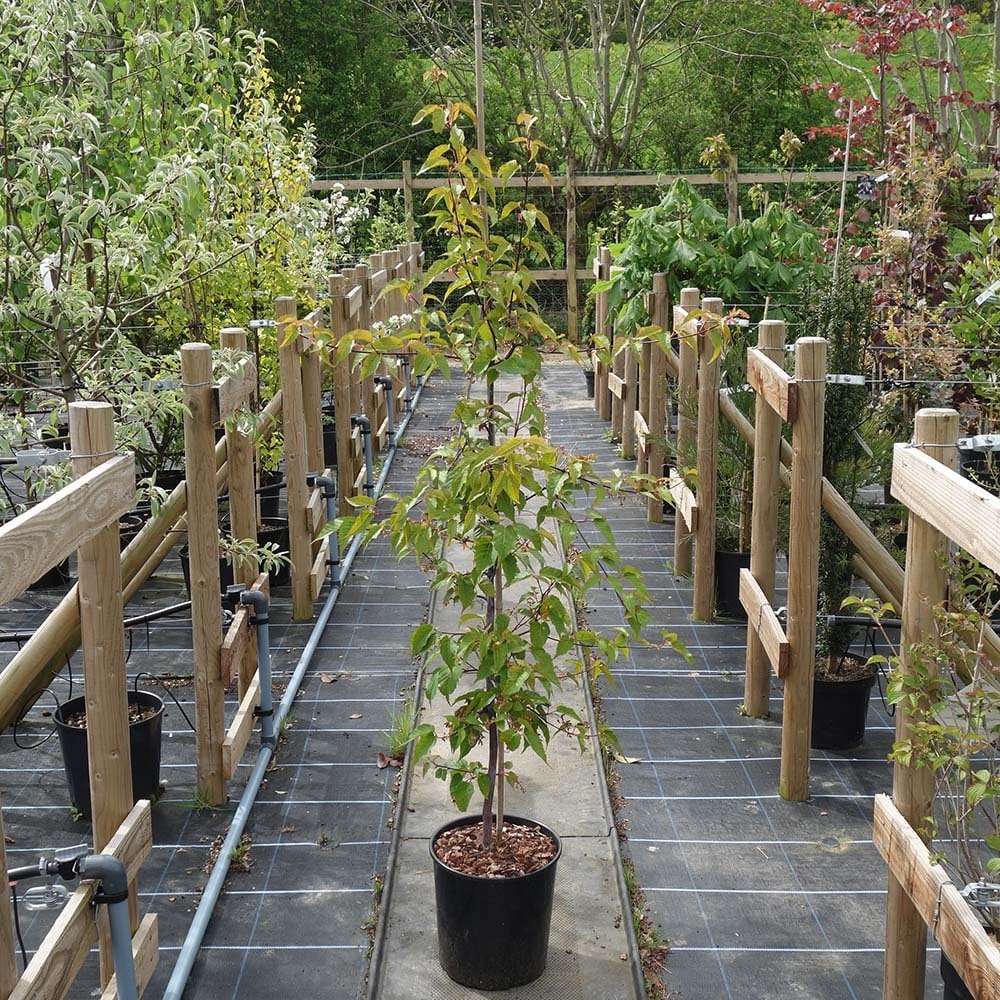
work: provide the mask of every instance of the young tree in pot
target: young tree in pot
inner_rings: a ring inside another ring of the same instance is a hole
[[[549,225],[543,213],[527,199],[529,177],[549,174],[538,158],[544,146],[532,137],[533,117],[521,114],[514,143],[518,157],[494,171],[486,156],[466,146],[462,123],[473,111],[461,102],[428,105],[419,115],[447,140],[430,152],[423,169],[442,168],[448,176],[428,197],[432,227],[446,242],[445,255],[428,268],[426,282],[446,273],[452,280],[441,297],[427,295],[418,330],[405,336],[360,331],[339,343],[342,358],[355,347],[368,348],[362,371],[374,370],[380,354],[411,350],[418,372],[458,368],[470,387],[454,408],[455,438],[431,454],[409,496],[392,498],[387,515],[377,518],[373,499],[356,498],[357,514],[340,526],[345,537],[388,534],[398,555],[412,554],[427,571],[442,601],[460,612],[458,632],[428,623],[415,629],[410,645],[415,656],[428,655],[427,696],[445,698],[449,707],[441,730],[426,722],[415,727],[413,756],[445,781],[459,810],[467,810],[476,791],[482,795],[482,809],[440,829],[432,840],[438,906],[439,954],[446,973],[458,982],[477,988],[506,989],[536,979],[544,969],[558,841],[551,832],[508,815],[504,792],[518,783],[513,757],[528,749],[543,758],[556,733],[569,734],[586,746],[588,724],[571,707],[553,702],[562,683],[585,670],[580,648],[588,649],[591,670],[600,673],[634,641],[648,618],[641,604],[646,595],[638,572],[622,563],[607,523],[595,506],[608,492],[589,458],[569,454],[547,442],[539,387],[544,346],[578,358],[578,350],[540,319],[526,264],[531,255],[545,256],[534,232]],[[603,634],[577,624],[576,608],[598,581],[615,588],[624,606],[625,627]],[[520,168],[524,182],[521,198],[494,210],[497,179],[504,183]],[[573,545],[581,512],[597,526],[606,541],[578,550]],[[432,755],[439,740],[451,747],[451,760]]]
[[[863,739],[869,699],[875,676],[875,668],[848,654],[857,626],[835,620],[852,588],[854,547],[825,511],[821,516],[818,617],[812,741],[813,748],[840,750],[857,746]],[[829,342],[829,365],[832,373],[862,374],[872,323],[872,291],[845,268],[835,282],[822,290],[808,312],[808,321],[816,334]],[[855,500],[859,486],[865,485],[862,473],[867,457],[859,434],[868,412],[868,395],[865,386],[832,383],[825,394],[823,474],[850,503]]]

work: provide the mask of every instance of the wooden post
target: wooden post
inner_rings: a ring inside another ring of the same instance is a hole
[[[638,409],[648,432],[650,416],[651,376],[653,346],[653,341],[647,337],[643,342],[641,348],[641,358],[638,364]],[[647,473],[649,465],[648,438],[647,434],[647,446],[637,452],[637,473],[641,475]]]
[[[205,343],[187,343],[180,349],[185,408],[184,433],[188,510],[188,540],[190,568],[197,733],[197,779],[201,796],[209,805],[219,806],[226,802],[226,787],[222,759],[222,745],[225,735],[224,699],[225,693],[221,673],[221,616],[218,515],[212,389],[212,349]]]
[[[914,669],[913,647],[936,634],[935,607],[944,603],[947,595],[947,571],[943,557],[948,547],[948,538],[911,511],[909,515],[905,570],[899,671],[904,676]],[[883,996],[901,1000],[923,1000],[926,958],[926,932],[923,918],[898,879],[890,871],[886,915],[886,941]],[[932,772],[926,768],[904,765],[896,761],[893,773],[893,800],[900,813],[917,832],[925,831],[928,817],[933,814],[934,784]],[[959,417],[955,410],[926,408],[915,414],[914,445],[950,468],[955,468]],[[896,706],[896,740],[908,740],[911,735],[913,711],[903,702]]]
[[[622,428],[621,432],[622,450],[622,457],[626,460],[634,460],[636,456],[635,425],[634,418],[638,393],[639,368],[636,354],[631,346],[626,349],[624,361],[624,383],[622,401]]]
[[[795,349],[796,414],[793,426],[788,569],[788,610],[787,633],[790,649],[789,669],[784,686],[782,730],[782,755],[779,786],[780,797],[792,801],[804,801],[808,796],[813,688],[816,653],[816,626],[821,507],[825,387],[827,343],[823,338],[805,337],[797,340]]]
[[[602,420],[611,420],[612,411],[611,398],[608,387],[608,366],[599,364],[595,381],[595,405]],[[611,342],[609,310],[607,293],[598,293],[597,297],[595,315],[596,334],[607,338],[610,347]],[[598,280],[605,281],[610,277],[610,250],[606,247],[600,247],[598,253]]]
[[[377,456],[382,451],[377,432],[382,421],[379,411],[379,393],[376,388],[373,376],[369,376],[362,382],[362,405],[364,413],[370,420],[372,428],[372,444],[373,456]],[[362,263],[354,269],[355,283],[361,290],[361,302],[358,313],[353,323],[357,329],[370,329],[371,320],[370,270],[367,264]]]
[[[781,418],[759,392],[756,397],[750,570],[768,602],[773,605],[780,475]],[[769,698],[771,667],[756,627],[748,627],[744,706],[747,716],[765,719],[769,714]],[[764,320],[759,324],[758,347],[779,366],[783,365],[785,334],[784,321]]]
[[[576,210],[576,194],[574,176],[574,163],[571,155],[567,160],[566,205],[566,290],[567,312],[567,335],[571,341],[576,342],[579,336],[577,284],[577,233]]]
[[[391,357],[390,362],[390,373],[392,378],[395,407],[398,412],[399,407],[398,403],[403,385],[402,367],[398,357]],[[387,281],[391,282],[397,278],[396,270],[401,260],[399,249],[383,252],[382,261],[387,273]],[[403,311],[401,307],[402,296],[400,292],[394,291],[386,295],[386,320],[399,314]],[[348,331],[345,324],[344,332]]]
[[[227,426],[225,430],[227,450],[230,527],[234,538],[257,542],[257,510],[255,490],[254,455],[253,439],[234,428]],[[256,561],[239,559],[234,562],[234,581],[251,589],[259,574],[259,567]],[[241,328],[226,328],[220,331],[220,347],[238,351],[247,351],[247,333]],[[246,692],[256,670],[255,659],[251,654],[241,658],[238,679],[238,692],[241,699]],[[251,643],[256,649],[256,633],[252,632]]]
[[[660,344],[653,344],[650,351],[649,380],[648,455],[648,475],[659,478],[664,476],[666,428],[665,382],[666,372],[666,356]],[[667,280],[665,274],[654,274],[652,291],[653,299],[652,322],[664,330],[668,329],[667,305]],[[663,500],[655,497],[650,497],[647,502],[647,520],[652,523],[663,523]]]
[[[251,438],[234,428],[226,427],[230,522],[233,536],[239,539],[257,540],[256,502],[254,490],[253,443]],[[224,348],[237,351],[247,351],[247,333],[241,328],[225,328],[220,331],[220,345]],[[234,566],[234,581],[251,587],[259,574],[259,569],[254,560],[237,560]]]
[[[609,382],[620,387],[616,392],[613,387],[610,393],[611,413],[611,435],[612,441],[623,442],[624,405],[625,399],[626,355],[624,351],[617,350],[612,359],[611,373],[616,382],[609,375]],[[607,328],[613,351],[620,347],[621,338],[618,334],[614,320],[609,318]]]
[[[287,506],[290,535],[290,551],[292,586],[292,617],[299,622],[312,618],[312,604],[310,590],[310,573],[312,565],[312,539],[306,520],[307,491],[306,480],[308,456],[304,407],[301,360],[297,347],[297,307],[294,297],[280,297],[275,301],[283,407],[282,421],[285,455],[285,472],[287,483]]]
[[[115,518],[97,535],[78,549],[78,574],[87,722],[87,736],[94,847],[99,854],[109,842],[133,806],[123,611],[119,522]],[[114,453],[114,422],[112,405],[98,402],[71,402],[69,412],[73,475],[78,478],[107,461]],[[106,986],[114,972],[109,932],[101,927],[101,982]],[[129,887],[134,931],[136,924],[134,884]]]
[[[678,338],[678,371],[677,392],[678,410],[676,448],[676,461],[679,469],[696,457],[697,441],[697,385],[698,343],[695,333],[685,336],[685,330],[675,331]],[[675,510],[674,547],[674,572],[681,576],[690,576],[692,572],[692,537],[680,510]],[[701,303],[700,290],[688,286],[680,291],[680,306],[687,311],[697,309]]]
[[[337,473],[338,481],[339,512],[341,516],[348,516],[352,510],[348,499],[354,494],[355,467],[351,437],[351,412],[348,408],[350,397],[350,374],[347,363],[334,365],[334,387],[336,410]],[[338,273],[329,278],[330,308],[330,327],[334,334],[333,344],[334,350],[339,339],[347,333],[346,304],[344,298],[344,277]]]
[[[322,473],[324,468],[323,453],[322,394],[322,363],[319,351],[307,348],[301,355],[302,388],[306,443],[306,459],[309,472]]]
[[[711,621],[714,615],[716,511],[719,416],[719,394],[721,371],[721,357],[712,358],[713,348],[709,324],[722,321],[723,303],[720,298],[705,298],[702,303],[703,310],[710,315],[705,318],[699,340],[697,436],[697,479],[698,521],[695,537],[694,566],[693,618],[700,621]]]
[[[729,227],[735,226],[740,222],[739,199],[739,191],[738,186],[739,182],[738,161],[734,154],[724,173],[724,187],[727,204],[727,223]]]
[[[402,182],[406,228],[410,239],[414,239],[415,229],[413,194],[412,168],[410,159],[405,159],[402,163]]]

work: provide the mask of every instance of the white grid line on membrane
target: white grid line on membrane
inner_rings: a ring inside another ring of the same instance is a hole
[[[650,893],[685,894],[689,893],[710,894],[757,895],[766,896],[779,895],[802,896],[883,896],[887,893],[886,889],[772,889],[741,888],[723,887],[709,888],[701,886],[697,887],[663,887],[643,885],[643,892]]]
[[[822,840],[788,840],[784,839],[732,840],[699,838],[694,839],[641,838],[629,836],[628,843],[633,844],[701,845],[728,846],[799,846],[824,847]],[[870,838],[855,840],[837,840],[837,846],[848,845],[875,845]]]
[[[735,954],[747,953],[800,954],[884,954],[885,948],[874,948],[852,947],[838,948],[834,947],[824,948],[747,946],[743,947],[735,946],[720,947],[671,945],[670,952],[721,952]],[[927,945],[927,954],[940,953],[940,946]]]
[[[653,796],[626,796],[626,801],[711,801],[715,802],[784,800],[777,794],[751,794],[749,795],[713,795],[695,796],[691,795]],[[846,792],[847,793],[814,793],[810,795],[810,800],[854,800],[875,799],[875,793]]]
[[[346,799],[324,800],[299,800],[282,798],[274,800],[257,799],[255,805],[270,806],[307,805],[380,805],[391,803],[392,799],[366,799],[358,800]],[[18,804],[13,811],[20,812],[39,812],[61,810],[65,811],[68,807],[64,804],[44,805],[24,805]],[[190,807],[190,800],[173,799],[169,800],[162,799],[156,804],[160,805],[180,807],[192,813],[196,811]]]
[[[283,896],[306,895],[351,895],[362,894],[371,895],[373,889],[369,885],[358,888],[336,888],[326,887],[291,889],[280,888],[256,889],[234,889],[226,887],[226,896]],[[139,892],[138,897],[143,898],[150,898],[196,896],[200,896],[200,892],[194,888],[183,890],[171,891]]]
[[[320,846],[316,841],[284,842],[268,841],[255,841],[252,846],[256,849],[313,848]],[[199,850],[210,851],[214,845],[210,843],[173,844],[151,844],[151,851],[161,850],[182,851],[188,852]],[[16,853],[34,855],[43,855],[65,849],[66,845],[60,847],[28,848],[7,847],[5,853],[8,855]],[[390,842],[386,840],[342,841],[335,841],[331,840],[330,847],[372,846],[376,844],[383,845]],[[147,895],[162,895],[166,893],[147,893]]]

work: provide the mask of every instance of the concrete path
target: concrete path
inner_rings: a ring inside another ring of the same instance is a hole
[[[558,865],[548,964],[543,977],[526,987],[488,994],[456,985],[447,978],[438,965],[430,843],[435,830],[457,815],[443,783],[418,768],[413,771],[405,800],[396,809],[401,828],[398,855],[390,877],[394,884],[382,919],[386,922],[382,966],[373,972],[376,1000],[462,1000],[474,997],[576,1000],[637,1000],[631,964],[617,882],[613,822],[605,807],[597,740],[592,740],[582,755],[575,739],[557,734],[550,745],[548,765],[530,752],[514,755],[513,766],[525,788],[507,791],[506,813],[536,820],[552,828],[562,838],[563,852]],[[588,710],[584,689],[569,684],[559,699],[586,718]],[[458,630],[458,611],[453,607],[435,605],[433,620],[441,628]],[[423,708],[424,720],[437,724],[447,707],[440,699]],[[446,743],[434,748],[446,760],[450,753]]]

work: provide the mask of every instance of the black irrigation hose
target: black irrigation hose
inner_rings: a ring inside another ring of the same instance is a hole
[[[17,749],[22,750],[34,750],[40,747],[50,740],[57,730],[53,727],[48,734],[32,745],[25,745],[19,742],[18,737],[18,727],[23,721],[26,714],[34,704],[33,701],[18,718],[14,722],[12,728],[12,733],[13,741]],[[61,707],[61,703],[55,693],[49,688],[45,688],[40,694],[49,694],[55,702],[57,711]],[[72,696],[72,680],[71,678],[70,689],[70,699]]]
[[[26,970],[28,963],[27,953],[21,929],[19,915],[19,903],[16,885],[16,882],[10,882],[10,888],[13,905],[13,917],[15,930],[21,954],[24,967]]]
[[[167,693],[178,709],[192,731],[196,731],[195,727],[191,722],[189,718],[170,688],[165,683],[162,679],[148,672],[142,671],[135,675],[133,693],[138,694],[138,685],[141,677],[147,677],[155,683],[161,686],[163,690]]]

